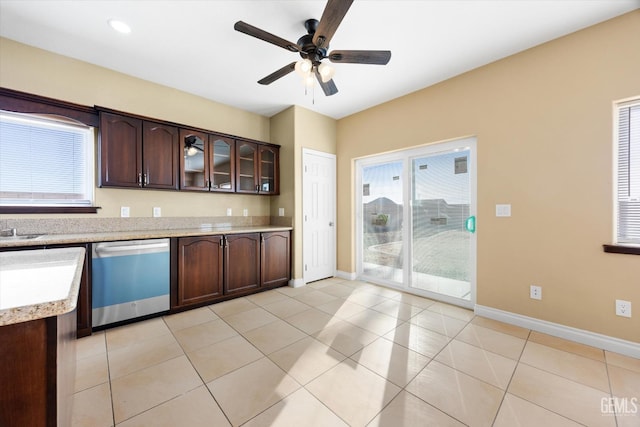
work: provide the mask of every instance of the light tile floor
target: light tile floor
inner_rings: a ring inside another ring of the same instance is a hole
[[[74,399],[73,426],[296,426],[546,426],[640,426],[640,360],[475,316],[471,311],[357,281],[344,281],[334,278],[295,288],[285,287],[173,315],[166,316],[100,332],[77,341],[77,374]]]

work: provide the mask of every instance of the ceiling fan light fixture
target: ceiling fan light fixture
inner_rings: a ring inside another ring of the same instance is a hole
[[[321,63],[318,67],[318,71],[321,77],[322,81],[326,83],[327,82],[331,80],[335,74],[335,68],[330,65],[326,63]]]
[[[304,77],[311,72],[313,65],[312,61],[308,59],[303,59],[299,61],[297,61],[295,67],[295,71],[299,73],[300,75]]]
[[[308,73],[303,79],[303,85],[304,83],[305,87],[310,88],[314,86],[315,82],[314,76],[312,73]]]

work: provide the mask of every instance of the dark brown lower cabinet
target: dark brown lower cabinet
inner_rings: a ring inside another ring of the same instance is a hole
[[[91,256],[92,258],[91,247],[89,244],[77,244],[73,245],[55,245],[46,248],[59,248],[80,247],[85,248],[85,257],[80,284],[76,310],[77,314],[77,337],[79,338],[91,335],[92,331],[92,310],[91,287]]]
[[[0,407],[0,427],[50,427],[71,425],[72,398],[74,389],[75,371],[76,310],[62,315],[34,320],[0,327]]]
[[[261,284],[260,271],[260,258],[261,254],[260,233],[248,233],[244,234],[234,234],[226,236],[225,255],[225,270],[226,274],[224,290],[225,295],[237,293],[248,293],[259,289]]]
[[[175,308],[199,304],[215,300],[223,295],[223,236],[184,237],[178,239],[177,249],[178,253],[178,277],[177,294],[172,304]]]
[[[284,231],[282,232],[276,232],[262,233],[261,272],[262,286],[270,288],[280,286],[287,284],[290,279],[290,231]]]

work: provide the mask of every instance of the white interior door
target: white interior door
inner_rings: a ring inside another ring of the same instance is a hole
[[[335,224],[336,210],[336,160],[335,155],[307,149],[303,149],[303,261],[304,265],[303,276],[306,283],[334,276],[336,268],[336,228]]]

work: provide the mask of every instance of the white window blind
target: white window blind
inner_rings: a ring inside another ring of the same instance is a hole
[[[621,104],[617,106],[618,111],[617,142],[617,221],[617,243],[640,244],[640,99],[630,103]]]
[[[9,206],[91,206],[93,202],[93,129],[87,126],[30,115],[0,112],[0,205]]]

